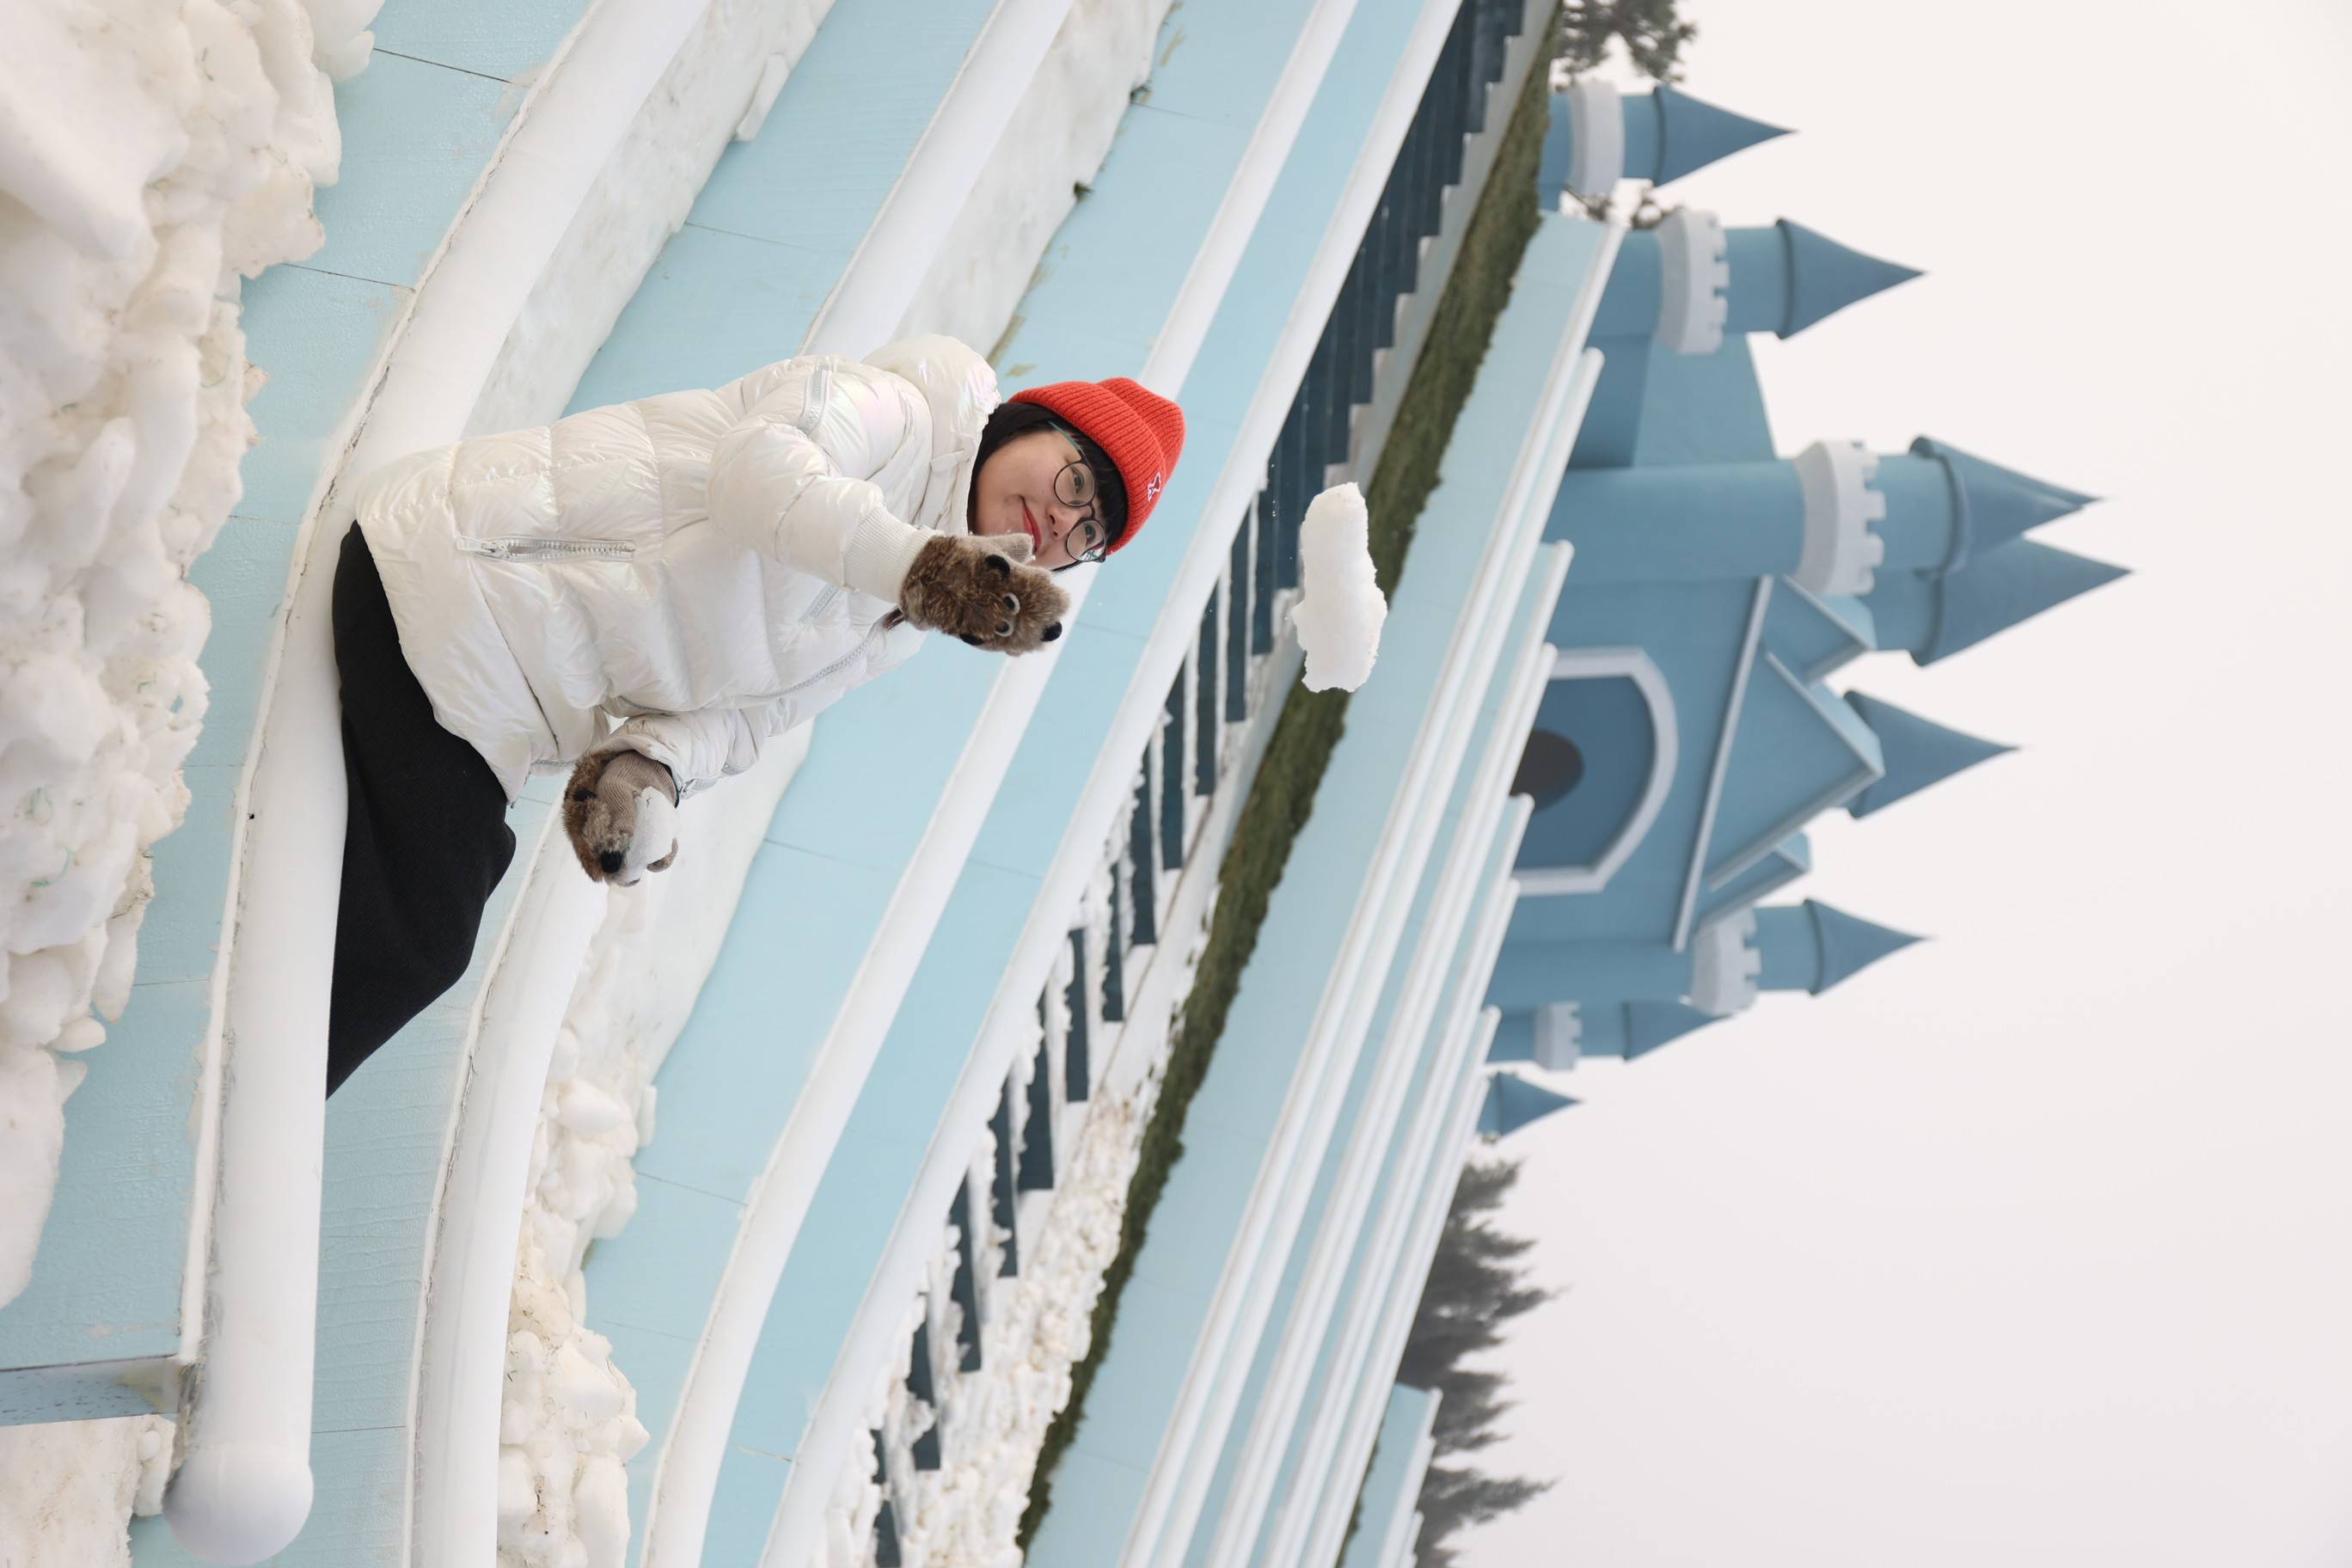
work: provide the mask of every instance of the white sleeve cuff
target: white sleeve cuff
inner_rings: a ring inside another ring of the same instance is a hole
[[[854,529],[845,557],[845,586],[896,605],[905,579],[921,548],[931,536],[929,531],[915,528],[877,507],[865,513]]]

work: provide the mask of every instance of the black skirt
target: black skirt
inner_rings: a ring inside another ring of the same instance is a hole
[[[503,788],[474,745],[443,729],[403,654],[381,577],[356,523],[343,540],[333,588],[332,624],[341,696],[341,732],[347,769],[349,808],[334,960],[326,1090],[330,1094],[405,1024],[460,981],[471,963],[484,909],[517,852]]]

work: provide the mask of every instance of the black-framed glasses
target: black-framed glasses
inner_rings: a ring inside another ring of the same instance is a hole
[[[1064,506],[1079,510],[1081,514],[1064,535],[1064,545],[1076,563],[1097,563],[1107,557],[1108,536],[1105,525],[1093,510],[1098,498],[1091,467],[1081,458],[1066,464],[1056,476],[1053,486],[1056,500]],[[1057,425],[1051,426],[1069,439],[1074,435],[1065,427]]]

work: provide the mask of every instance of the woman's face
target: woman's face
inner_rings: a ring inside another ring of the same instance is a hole
[[[991,456],[975,478],[971,530],[979,536],[1027,535],[1034,547],[1034,564],[1051,570],[1073,564],[1086,543],[1080,520],[1093,517],[1097,531],[1101,527],[1096,506],[1070,506],[1056,496],[1056,480],[1066,467],[1081,459],[1076,447],[1061,431],[1048,427],[1031,431],[1009,440]]]

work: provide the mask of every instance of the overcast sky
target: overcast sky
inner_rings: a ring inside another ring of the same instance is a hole
[[[1700,31],[1684,85],[1706,99],[1800,131],[1667,189],[1739,225],[1786,216],[1930,275],[1758,353],[1780,448],[1844,436],[1895,451],[1921,433],[2109,500],[2041,536],[2137,574],[1926,671],[1881,655],[1841,679],[1947,723],[2024,748],[1860,823],[1827,819],[1814,833],[1815,874],[1791,892],[1933,938],[1821,998],[1780,997],[1631,1067],[1590,1064],[1557,1082],[1586,1101],[1512,1141],[1528,1163],[1508,1223],[1538,1237],[1539,1277],[1567,1293],[1522,1321],[1507,1356],[1524,1405],[1489,1465],[1560,1479],[1554,1491],[1471,1541],[1473,1568],[1561,1563],[1602,1568],[2340,1568],[2352,1562],[2352,751],[2343,735],[2352,561],[2347,464],[2352,274],[2352,6],[2005,0],[1922,7],[1852,0],[1684,0]]]

